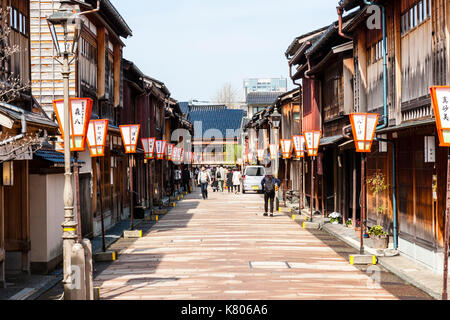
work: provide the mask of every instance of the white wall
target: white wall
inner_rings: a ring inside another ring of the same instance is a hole
[[[47,212],[46,191],[47,189],[46,176],[42,175],[30,175],[29,179],[30,191],[30,226],[31,248],[31,261],[36,262],[47,262]]]

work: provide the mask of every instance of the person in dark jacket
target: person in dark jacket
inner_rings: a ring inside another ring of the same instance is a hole
[[[228,190],[228,193],[232,193],[233,191],[233,171],[230,169],[228,169],[227,174],[227,182],[226,182]]]
[[[275,178],[272,173],[270,169],[266,169],[266,175],[262,181],[261,184],[264,192],[265,210],[264,216],[268,216],[269,208],[269,199],[270,201],[270,216],[273,217],[274,215],[274,210],[275,194],[278,189],[281,185],[281,181]]]
[[[190,188],[190,184],[191,174],[189,169],[187,168],[189,167],[184,167],[184,168],[182,172],[182,179],[183,187],[186,193],[191,193]]]

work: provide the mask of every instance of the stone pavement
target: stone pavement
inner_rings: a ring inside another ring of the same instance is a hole
[[[262,217],[263,201],[261,195],[250,194],[242,195],[219,194],[210,192],[210,200],[203,201],[198,191],[183,200],[155,225],[142,224],[143,239],[121,239],[110,248],[119,251],[119,259],[112,263],[95,264],[95,286],[100,287],[101,299],[158,300],[164,299],[185,300],[251,300],[342,299],[346,300],[361,299],[431,299],[427,295],[381,268],[375,267],[356,267],[348,264],[348,255],[358,253],[355,249],[324,232],[304,230],[284,214],[276,214],[275,218]]]

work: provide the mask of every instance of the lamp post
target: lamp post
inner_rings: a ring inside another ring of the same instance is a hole
[[[134,156],[133,156],[136,151],[140,129],[140,125],[121,125],[120,128],[122,138],[125,149],[126,154],[130,155],[129,159],[130,165],[130,175],[129,179],[130,187],[130,203],[131,223],[130,230],[133,231],[134,229],[134,187],[133,176]]]
[[[364,236],[366,229],[366,191],[365,187],[366,181],[365,177],[366,173],[365,167],[366,165],[366,154],[371,152],[371,149],[375,134],[377,124],[378,124],[379,114],[363,113],[354,113],[350,114],[350,118],[352,126],[354,141],[355,139],[356,152],[361,153],[361,186],[362,190],[361,205],[361,223],[360,246],[360,253],[364,255]]]
[[[314,192],[315,188],[314,179],[314,163],[318,154],[321,136],[321,131],[305,131],[304,134],[305,143],[308,155],[311,159],[311,186],[310,209],[310,215],[311,223],[313,220],[313,212]]]
[[[285,172],[283,192],[284,203],[285,207],[287,206],[286,197],[288,179],[287,178],[287,173],[288,169],[287,168],[288,164],[287,160],[291,158],[292,156],[293,146],[294,148],[292,140],[288,139],[282,139],[281,142],[282,152],[283,158],[285,161]]]
[[[102,182],[100,170],[101,168],[100,164],[100,160],[97,161],[100,157],[104,157],[105,153],[105,149],[109,120],[92,120],[89,124],[87,139],[91,157],[96,159],[96,162],[98,166],[97,172],[98,190],[101,217],[102,247],[103,252],[106,252],[105,227],[104,224],[104,216],[102,198]]]
[[[282,117],[281,115],[276,108],[272,114],[269,118],[270,123],[271,123],[274,130],[274,141],[277,146],[279,145],[279,130],[281,122]],[[274,169],[275,167],[274,173],[274,177],[278,179],[279,161],[279,155],[277,153],[277,155],[275,159]],[[276,201],[275,199],[277,210],[279,205],[279,200],[278,191],[276,194]]]
[[[303,197],[303,172],[302,168],[303,168],[302,164],[304,160],[305,154],[305,140],[304,136],[293,136],[294,146],[297,159],[298,157],[299,165],[299,212],[304,208]]]
[[[64,58],[62,62],[57,60],[62,66],[62,72],[64,91],[64,98],[63,103],[64,115],[69,115],[69,79],[71,72],[69,58],[75,59],[82,27],[83,23],[78,15],[79,11],[74,8],[69,0],[61,0],[61,4],[59,10],[50,15],[47,19],[57,57]],[[71,263],[71,252],[77,238],[76,232],[77,228],[77,224],[74,219],[73,208],[74,210],[74,198],[71,180],[72,175],[71,170],[70,147],[70,143],[66,143],[70,140],[70,130],[64,130],[64,152],[65,174],[64,197],[64,221],[62,225],[63,231],[63,279],[64,291],[66,299],[70,299],[70,295],[72,288]],[[65,128],[70,128],[70,117],[64,117],[63,123]],[[63,39],[58,39],[58,32],[63,31]]]
[[[436,121],[439,139],[441,147],[450,147],[450,87],[448,86],[435,86],[430,88],[431,95]],[[448,270],[449,248],[450,218],[450,148],[448,150],[447,173],[447,185],[446,204],[445,221],[444,244],[444,260],[443,283],[443,287],[442,300],[448,300]]]

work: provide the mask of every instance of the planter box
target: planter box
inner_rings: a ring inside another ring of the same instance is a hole
[[[375,249],[388,249],[389,247],[389,236],[378,236],[380,237],[373,236],[372,238],[371,236],[372,243],[372,247]]]

